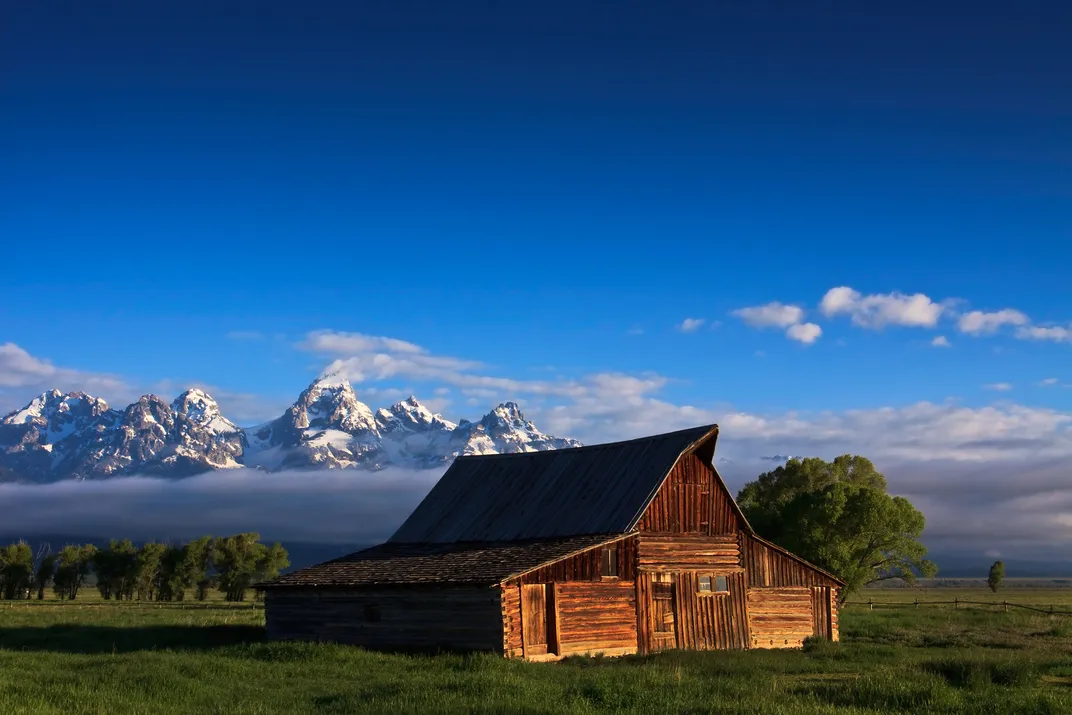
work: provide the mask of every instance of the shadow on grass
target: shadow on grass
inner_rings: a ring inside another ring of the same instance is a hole
[[[45,627],[0,627],[0,649],[88,654],[103,653],[121,653],[156,650],[209,650],[246,643],[265,641],[264,627],[243,625],[223,626],[165,626],[121,627],[62,624]]]

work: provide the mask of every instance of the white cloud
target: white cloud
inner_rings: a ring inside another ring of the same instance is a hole
[[[137,398],[134,389],[119,377],[110,374],[90,372],[55,366],[48,360],[34,356],[16,344],[9,342],[0,345],[0,414],[23,405],[28,401],[29,393],[36,394],[52,388],[66,391],[81,390],[110,401],[120,401]],[[7,390],[18,390],[18,394],[9,394]]]
[[[760,306],[747,307],[733,311],[731,314],[741,319],[750,326],[763,328],[768,327],[788,328],[801,322],[805,314],[803,309],[799,306],[783,304],[776,301]]]
[[[679,331],[688,333],[696,331],[699,328],[705,323],[705,319],[701,318],[685,318],[678,327]]]
[[[1001,382],[997,383],[994,383],[983,385],[983,388],[988,390],[1005,392],[1003,391],[1009,391],[1013,389],[1013,385],[1009,383],[1005,382]]]
[[[1072,327],[1054,326],[1025,326],[1019,328],[1016,333],[1017,338],[1028,340],[1035,340],[1059,342],[1072,342]]]
[[[1029,323],[1028,317],[1022,312],[1012,309],[1004,309],[996,312],[971,311],[960,316],[957,325],[961,332],[974,335],[991,335],[1004,325],[1022,326]]]
[[[1044,387],[1055,386],[1059,384],[1060,380],[1054,377],[1046,378],[1042,380],[1037,384]]]
[[[952,347],[950,341],[944,336],[937,336],[931,341],[931,345],[935,347],[946,347],[944,348]]]
[[[819,325],[812,323],[803,323],[805,324],[792,325],[786,331],[787,338],[809,345],[815,342],[822,334],[822,330]]]
[[[888,325],[916,327],[934,327],[946,308],[922,293],[910,294],[896,293],[863,295],[850,287],[843,286],[830,289],[824,296],[820,304],[820,309],[825,316],[850,315],[853,323],[861,327],[873,329],[880,329]]]

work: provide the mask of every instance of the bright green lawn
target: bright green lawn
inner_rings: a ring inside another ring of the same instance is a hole
[[[174,608],[131,604],[65,605],[0,604],[0,713],[222,713],[467,712],[884,713],[1072,713],[1072,617],[931,608],[887,610],[848,607],[842,615],[843,643],[796,652],[758,651],[666,654],[616,659],[569,659],[556,665],[505,661],[490,655],[408,656],[370,653],[350,646],[263,643],[263,611],[250,607]]]

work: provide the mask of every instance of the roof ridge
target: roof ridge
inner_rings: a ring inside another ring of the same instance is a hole
[[[500,453],[481,455],[458,455],[454,461],[465,460],[487,460],[499,458],[528,457],[553,453],[573,453],[583,451],[594,451],[600,449],[619,447],[625,445],[667,438],[687,432],[703,430],[705,436],[714,430],[718,429],[717,423],[712,423],[707,425],[703,425],[652,435],[613,442],[607,442],[577,447],[573,447],[527,452]]]

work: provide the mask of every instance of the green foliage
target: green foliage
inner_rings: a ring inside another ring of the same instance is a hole
[[[33,583],[34,568],[32,551],[30,546],[24,542],[20,542],[0,548],[0,594],[5,599],[26,598]]]
[[[795,459],[747,484],[738,495],[738,502],[757,533],[836,575],[847,583],[841,594],[842,600],[868,583],[898,578],[912,585],[918,576],[929,577],[937,574],[936,566],[925,558],[927,549],[918,541],[925,524],[924,517],[906,498],[887,495],[885,477],[878,472],[871,461],[861,456],[843,455],[829,462],[816,458]]]
[[[55,573],[59,555],[48,552],[41,552],[34,574],[33,584],[37,594],[37,600],[45,600],[45,590],[52,584]]]
[[[244,601],[247,592],[254,583],[272,578],[278,575],[279,571],[289,565],[287,553],[279,543],[269,546],[259,543],[260,535],[254,532],[249,532],[214,540],[212,550],[212,562],[218,574],[219,586],[228,601]]]
[[[995,594],[1001,586],[1004,579],[1005,572],[1005,568],[1002,561],[995,561],[993,565],[990,568],[987,581],[988,586]]]
[[[229,601],[244,601],[251,587],[258,582],[274,578],[290,564],[286,550],[278,543],[270,545],[260,543],[258,533],[248,533],[215,539],[207,535],[181,546],[150,542],[137,546],[128,539],[110,541],[107,547],[99,549],[92,545],[69,545],[53,555],[44,546],[35,560],[28,544],[21,542],[0,548],[0,598],[28,598],[36,588],[38,600],[44,600],[46,588],[50,585],[59,599],[74,600],[90,575],[94,573],[97,590],[103,600],[183,601],[192,590],[199,601],[207,600],[211,588],[218,587]]]
[[[67,545],[59,552],[57,566],[53,581],[53,589],[60,599],[75,600],[86,579],[92,570],[94,559],[98,549],[92,545]]]

